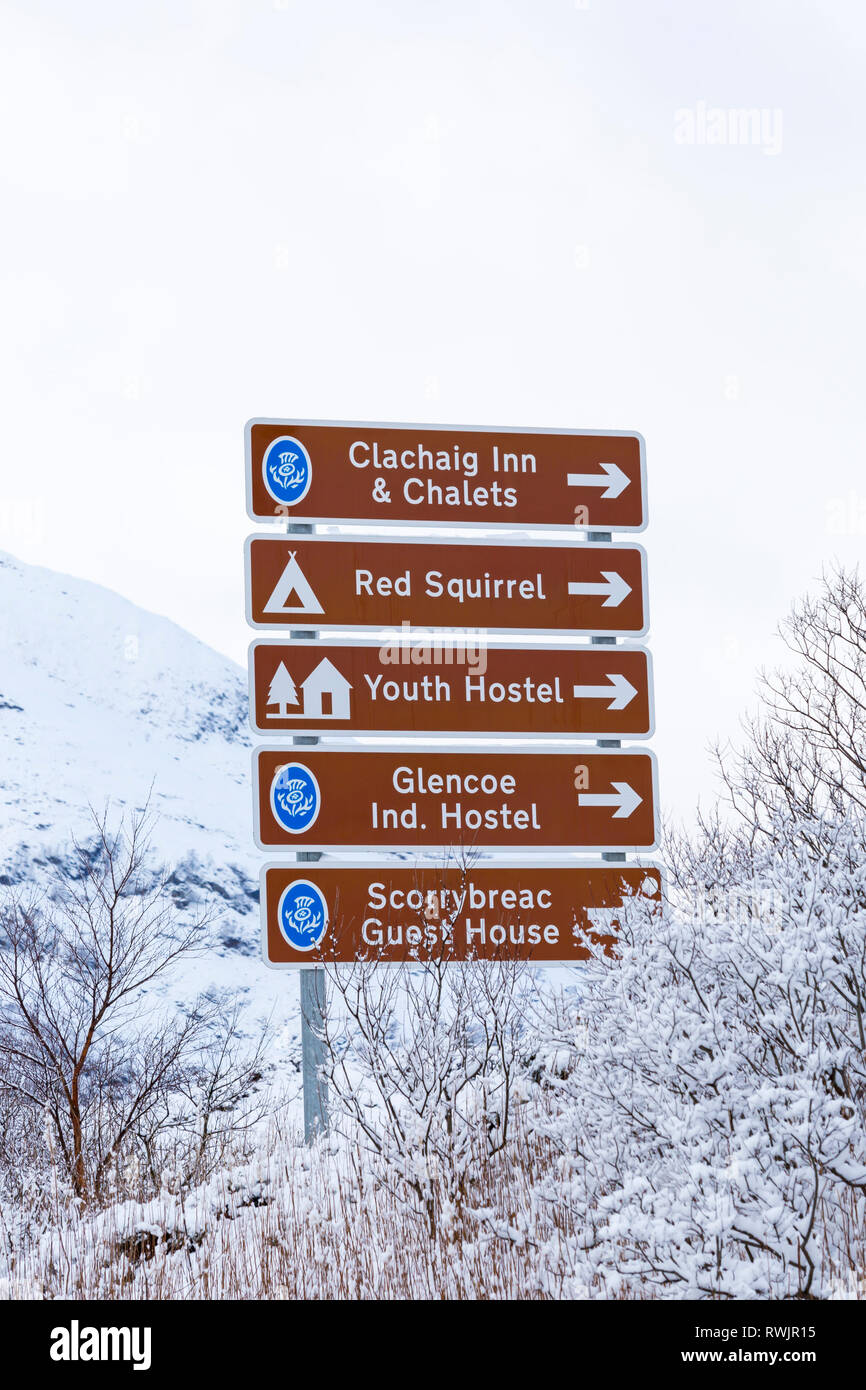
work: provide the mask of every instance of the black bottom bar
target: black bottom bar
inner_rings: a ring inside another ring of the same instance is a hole
[[[453,1343],[446,1361],[459,1364],[461,1381],[474,1362],[488,1377],[500,1359],[518,1353],[552,1371],[549,1358],[554,1346],[534,1339],[561,1333],[556,1360],[567,1357],[576,1377],[592,1363],[612,1385],[628,1374],[666,1377],[680,1369],[691,1378],[714,1366],[730,1371],[742,1367],[766,1370],[809,1369],[823,1380],[848,1366],[864,1322],[861,1302],[647,1302],[527,1303],[518,1312],[491,1304],[380,1307],[363,1304],[289,1309],[285,1303],[105,1302],[0,1303],[0,1337],[18,1383],[32,1370],[49,1381],[108,1374],[115,1378],[156,1376],[167,1385],[181,1384],[189,1374],[211,1377],[214,1387],[230,1383],[233,1377],[280,1367],[303,1378],[305,1364],[330,1381],[343,1364],[356,1372],[359,1355],[366,1353],[371,1365],[387,1357],[393,1374],[402,1378],[418,1355],[445,1351],[442,1335],[453,1327],[460,1340]],[[129,1359],[86,1360],[104,1342],[106,1353],[130,1351]],[[434,1342],[429,1318],[434,1310],[437,1322]],[[319,1341],[319,1327],[330,1335]],[[78,1360],[54,1359],[64,1353]],[[102,1338],[100,1329],[116,1329]]]

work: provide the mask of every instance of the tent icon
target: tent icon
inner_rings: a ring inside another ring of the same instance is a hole
[[[296,558],[296,552],[292,551],[289,555],[289,559],[275,587],[264,606],[263,613],[268,614],[322,614],[324,611]],[[296,600],[292,605],[288,601],[294,595]]]

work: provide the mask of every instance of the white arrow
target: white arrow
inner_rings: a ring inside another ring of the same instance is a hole
[[[618,573],[601,571],[605,583],[587,582],[568,582],[568,595],[606,595],[602,607],[618,607],[631,591],[631,587]]]
[[[590,807],[616,807],[612,818],[628,818],[641,803],[643,799],[628,783],[620,782],[611,782],[611,786],[615,789],[615,794],[602,794],[578,793],[578,805]]]
[[[602,499],[616,499],[630,484],[630,479],[616,464],[603,462],[599,464],[605,474],[586,474],[568,473],[567,478],[567,485],[576,487],[605,489],[601,494]]]
[[[608,710],[623,710],[639,692],[621,673],[607,673],[607,679],[611,685],[589,686],[574,685],[573,690],[573,696],[577,699],[592,699],[596,698],[609,700]]]

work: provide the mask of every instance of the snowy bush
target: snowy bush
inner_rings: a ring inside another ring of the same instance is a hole
[[[363,1147],[369,1178],[405,1198],[423,1218],[432,1239],[440,1226],[452,1229],[471,1196],[474,1173],[506,1147],[522,1071],[521,1050],[527,1047],[526,1026],[531,994],[527,967],[517,962],[453,963],[446,954],[406,966],[383,966],[373,961],[328,968],[332,994],[339,1007],[327,1026],[328,1079],[333,1124]]]
[[[258,1108],[248,1101],[260,1074],[261,1050],[239,1040],[239,1008],[229,998],[203,995],[184,1011],[156,1007],[146,992],[161,984],[178,962],[198,951],[209,910],[183,921],[168,892],[169,872],[150,867],[149,854],[150,819],[146,810],[115,829],[94,816],[94,836],[87,842],[73,841],[69,857],[59,860],[42,896],[9,890],[0,901],[0,1195],[20,1197],[34,1170],[51,1175],[46,1198],[56,1204],[63,1192],[79,1202],[103,1201],[125,1183],[139,1189],[146,1174],[157,1189],[167,1163],[187,1181],[204,1178],[223,1159]]]
[[[690,912],[683,903],[656,914],[635,900],[626,914],[616,959],[597,955],[579,1005],[557,1019],[553,1035],[560,1046],[571,1044],[572,1064],[565,1078],[548,1077],[556,1107],[540,1128],[555,1145],[559,1158],[540,1195],[550,1220],[561,1226],[564,1206],[579,1233],[575,1240],[551,1246],[559,1268],[565,1262],[575,1291],[638,1296],[649,1291],[683,1297],[779,1297],[827,1294],[834,1276],[834,1258],[865,1228],[866,1196],[866,864],[863,823],[847,820],[820,832],[834,852],[816,863],[793,822],[779,822],[777,842],[752,854],[752,881],[738,884],[734,914],[701,895]],[[712,845],[707,843],[699,861],[712,874]]]

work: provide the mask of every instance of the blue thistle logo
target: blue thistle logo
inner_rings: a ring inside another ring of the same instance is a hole
[[[278,921],[281,932],[290,946],[299,951],[312,951],[320,944],[327,930],[329,918],[328,905],[320,889],[308,880],[298,879],[289,884],[281,896],[278,907]]]
[[[307,767],[299,763],[290,763],[278,769],[271,786],[270,797],[271,809],[278,824],[289,833],[295,835],[304,833],[312,826],[318,815],[321,804],[321,796],[316,778]]]
[[[289,436],[281,436],[273,441],[265,451],[262,468],[265,487],[274,500],[284,506],[294,506],[306,496],[312,480],[312,465],[309,453],[301,442]]]

